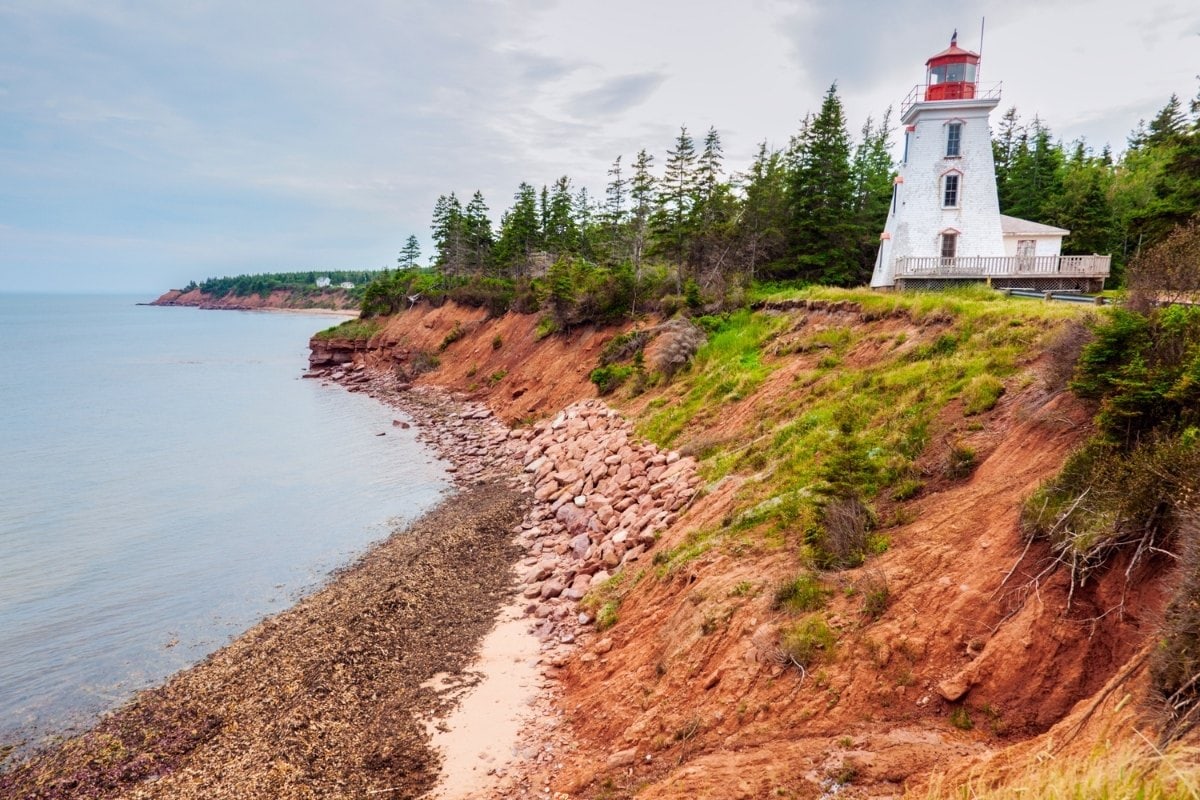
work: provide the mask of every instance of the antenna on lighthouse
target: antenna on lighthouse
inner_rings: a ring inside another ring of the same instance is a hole
[[[982,62],[983,46],[985,23],[985,17],[981,16],[981,22],[979,46],[979,50],[980,62],[977,68],[976,77],[976,81],[980,80],[980,76],[982,69]]]

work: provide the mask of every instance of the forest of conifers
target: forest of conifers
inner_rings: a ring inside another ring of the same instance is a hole
[[[785,149],[770,149],[764,142],[746,171],[730,172],[725,165],[719,132],[711,128],[699,143],[683,127],[657,169],[655,156],[642,149],[630,163],[619,155],[608,170],[605,197],[595,199],[565,176],[539,189],[522,182],[495,229],[480,191],[464,203],[453,193],[437,198],[432,223],[435,250],[428,269],[419,269],[420,248],[412,236],[400,256],[401,269],[381,276],[366,292],[364,314],[389,313],[404,306],[405,297],[439,295],[493,308],[531,310],[550,302],[562,323],[609,318],[652,305],[705,304],[730,299],[753,281],[784,280],[855,286],[869,279],[896,172],[890,151],[894,125],[890,109],[877,120],[868,119],[856,141],[850,136],[835,84],[825,95],[819,112],[806,116]],[[1120,284],[1125,263],[1200,211],[1200,95],[1186,106],[1174,94],[1155,117],[1137,124],[1119,157],[1107,145],[1097,153],[1086,141],[1058,142],[1041,119],[1024,120],[1013,107],[994,126],[993,144],[1001,212],[1071,230],[1063,252],[1113,254],[1114,272],[1109,286]]]

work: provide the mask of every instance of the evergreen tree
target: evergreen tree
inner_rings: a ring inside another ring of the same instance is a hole
[[[656,218],[656,233],[668,247],[679,268],[676,273],[677,288],[681,293],[688,232],[688,225],[694,201],[696,176],[695,169],[697,158],[693,141],[685,126],[681,126],[674,148],[668,151],[659,196],[659,206]]]
[[[449,196],[443,195],[439,197],[435,204],[432,223],[432,231],[436,252],[435,263],[446,275],[456,275],[462,270],[464,261],[463,257],[465,237],[463,213],[461,204],[453,191]]]
[[[721,179],[723,156],[723,150],[718,132],[714,127],[710,127],[706,135],[702,152],[698,159],[695,181],[696,195],[696,205],[703,210],[705,206],[712,197]]]
[[[1177,94],[1172,94],[1167,103],[1151,121],[1143,142],[1151,146],[1168,145],[1175,144],[1184,133],[1187,127],[1187,119],[1182,109],[1182,104]]]
[[[1029,220],[1045,223],[1050,222],[1054,205],[1062,192],[1063,166],[1064,159],[1061,145],[1052,142],[1050,131],[1036,116],[1028,130],[1023,134],[1015,151],[1007,177],[1005,191],[1001,196],[1001,209],[1003,213]]]
[[[586,187],[581,187],[574,197],[573,208],[573,216],[576,232],[575,252],[586,260],[595,260],[595,249],[594,245],[596,208]]]
[[[605,217],[612,231],[613,240],[617,239],[617,231],[624,221],[625,211],[625,204],[628,182],[622,175],[622,156],[618,155],[607,172],[610,179],[606,189]]]
[[[641,267],[648,240],[651,215],[657,202],[656,193],[656,181],[651,171],[654,158],[643,149],[638,153],[634,166],[634,172],[630,184],[631,215],[630,226],[630,253],[634,268],[635,288],[641,277]]]
[[[574,203],[571,192],[571,182],[567,176],[563,176],[555,182],[552,191],[543,190],[543,202],[546,204],[544,238],[546,248],[556,257],[566,254],[577,252],[578,232],[574,216]]]
[[[879,244],[878,236],[885,225],[893,192],[894,165],[890,154],[891,116],[892,111],[889,106],[878,125],[869,116],[863,127],[861,140],[856,149],[852,168],[855,187],[855,208],[859,239],[859,265],[857,283],[869,280]]]
[[[463,219],[465,254],[468,267],[476,273],[484,273],[490,262],[490,255],[494,240],[487,207],[481,192],[477,190],[466,207]]]
[[[850,140],[846,129],[843,109],[835,82],[825,94],[820,112],[803,129],[793,148],[793,167],[789,189],[792,224],[792,245],[798,276],[834,285],[847,285],[856,281],[858,274],[857,243],[857,227],[854,217],[854,184],[850,160]]]
[[[415,235],[410,235],[407,240],[399,255],[398,262],[402,268],[413,268],[417,266],[421,254],[419,241]]]
[[[745,194],[740,231],[749,278],[753,281],[759,264],[775,261],[784,255],[788,222],[788,199],[787,176],[782,155],[779,151],[769,150],[765,140],[760,145],[749,171],[744,178]]]
[[[1012,167],[1014,158],[1023,136],[1023,130],[1019,123],[1019,118],[1016,107],[1010,107],[1002,117],[998,132],[992,141],[992,146],[998,192],[1001,198],[1001,208],[1007,205],[1004,200],[1009,173]]]
[[[1080,140],[1064,169],[1062,194],[1053,200],[1049,208],[1054,224],[1072,231],[1063,244],[1065,252],[1083,254],[1111,254],[1114,244],[1115,217],[1109,195],[1112,187],[1112,170],[1103,158],[1089,156],[1084,143]]]
[[[534,253],[543,247],[541,222],[536,191],[529,183],[521,182],[514,197],[514,205],[502,218],[500,234],[495,248],[497,264],[508,269],[515,277],[523,277],[527,275],[530,262]]]

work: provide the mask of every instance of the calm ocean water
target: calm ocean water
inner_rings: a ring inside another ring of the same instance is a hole
[[[337,321],[326,317],[135,306],[136,297],[0,295],[0,338],[6,354],[0,384],[0,744],[67,731],[213,651],[269,613],[281,610],[398,525],[433,505],[448,487],[441,465],[405,430],[390,425],[396,413],[361,395],[298,378],[306,366],[308,336]]]

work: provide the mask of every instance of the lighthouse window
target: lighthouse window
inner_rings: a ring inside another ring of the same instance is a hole
[[[958,207],[960,176],[954,173],[944,176],[944,186],[943,207],[950,208]]]
[[[941,236],[941,257],[944,259],[951,259],[956,256],[957,244],[957,233],[943,233]]]
[[[946,152],[946,157],[959,157],[961,154],[961,141],[962,123],[949,123],[947,127]]]

